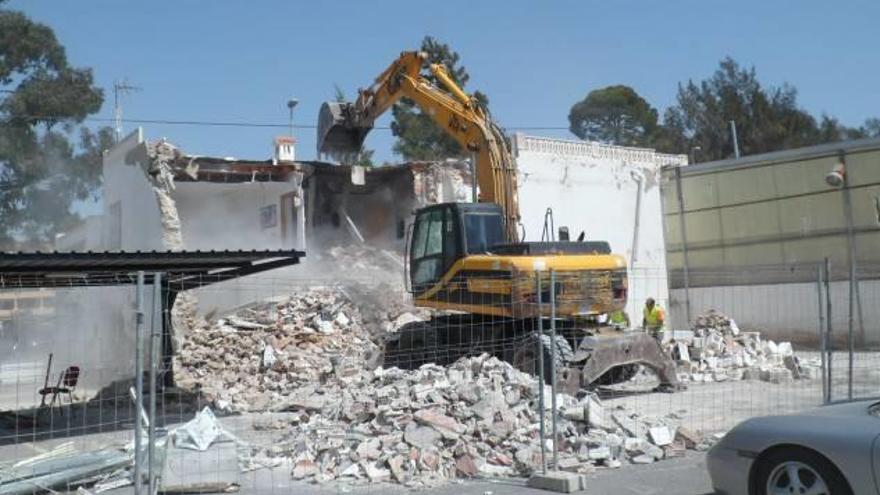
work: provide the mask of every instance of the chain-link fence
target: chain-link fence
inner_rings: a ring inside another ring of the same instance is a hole
[[[857,303],[854,307],[853,339],[848,341],[848,283],[814,265],[814,282],[792,284],[788,291],[735,284],[735,274],[713,272],[726,286],[690,289],[691,326],[665,324],[661,331],[645,331],[644,298],[653,297],[667,314],[683,303],[679,289],[664,296],[660,269],[606,273],[542,269],[502,274],[488,270],[467,272],[405,290],[398,281],[400,271],[369,277],[294,268],[226,281],[203,280],[180,288],[145,273],[142,286],[40,290],[6,287],[1,292],[3,305],[2,416],[0,493],[26,493],[79,485],[94,493],[109,490],[166,491],[386,491],[389,483],[428,488],[456,479],[521,477],[544,466],[579,472],[626,463],[649,463],[710,444],[713,438],[747,417],[800,411],[830,401],[876,395],[875,357],[871,346],[878,329],[868,315],[877,305],[877,267],[861,267],[859,275],[865,339],[861,340]],[[780,294],[775,310],[757,314],[750,308]],[[132,487],[136,463],[145,482]]]

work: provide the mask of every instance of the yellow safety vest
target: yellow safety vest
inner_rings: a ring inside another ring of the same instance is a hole
[[[662,329],[664,322],[664,316],[663,311],[660,307],[655,305],[652,310],[648,310],[648,307],[644,308],[644,318],[647,329],[653,329],[657,330]]]
[[[626,324],[626,316],[623,310],[617,310],[612,312],[610,316],[610,322],[613,324]]]

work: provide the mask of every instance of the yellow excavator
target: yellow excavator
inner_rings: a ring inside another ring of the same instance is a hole
[[[353,102],[324,102],[318,118],[318,153],[341,157],[355,157],[377,118],[401,98],[409,98],[472,156],[479,195],[477,203],[440,203],[417,209],[407,244],[407,276],[416,306],[445,310],[428,322],[415,322],[405,326],[385,343],[384,365],[412,369],[429,362],[448,364],[461,357],[488,352],[527,372],[548,376],[554,362],[559,384],[571,391],[598,384],[609,384],[627,380],[643,365],[655,371],[664,389],[678,387],[674,364],[665,354],[656,341],[643,332],[620,332],[603,325],[609,314],[625,306],[627,294],[626,262],[603,241],[524,242],[520,240],[516,165],[502,130],[491,120],[488,111],[456,84],[443,65],[428,64],[425,52],[404,52]],[[427,66],[439,86],[422,73]],[[556,340],[546,333],[554,324]]]

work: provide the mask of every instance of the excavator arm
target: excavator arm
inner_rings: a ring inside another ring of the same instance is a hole
[[[480,192],[478,201],[499,204],[505,217],[505,232],[508,242],[518,242],[519,209],[517,199],[516,166],[501,130],[474,98],[463,91],[448,74],[443,65],[431,64],[430,70],[444,88],[437,87],[421,73],[426,61],[426,54],[419,52],[403,52],[375,81],[370,88],[360,90],[357,100],[352,103],[325,103],[320,112],[318,130],[318,152],[339,156],[349,156],[360,151],[364,140],[378,118],[401,98],[409,98],[465,149],[471,153],[475,161],[476,177]]]

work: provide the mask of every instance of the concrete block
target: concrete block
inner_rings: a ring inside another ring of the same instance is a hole
[[[664,426],[657,426],[649,429],[649,434],[653,443],[658,446],[662,447],[668,445],[672,443],[673,439],[672,433],[668,427]]]
[[[561,493],[574,493],[585,489],[585,478],[574,473],[554,471],[549,471],[545,474],[539,473],[532,474],[526,485],[532,488]]]

